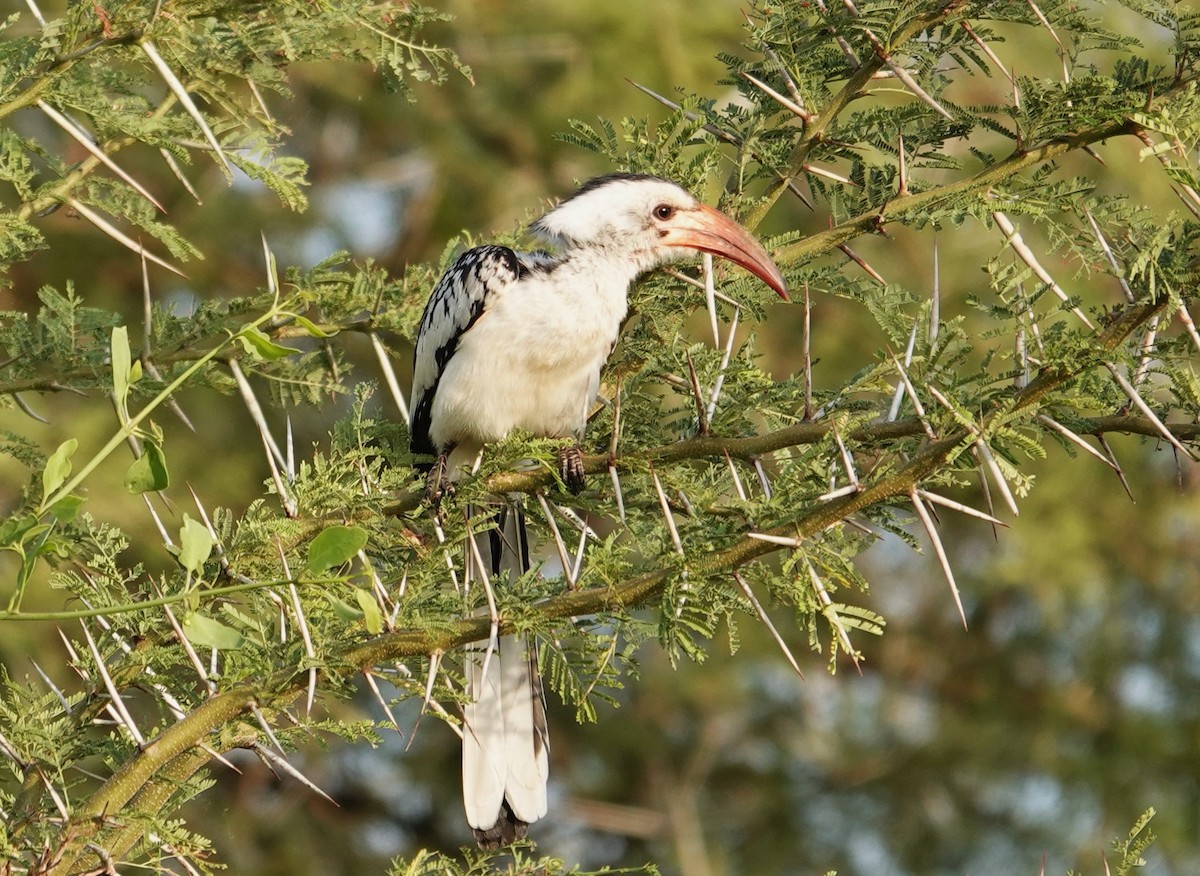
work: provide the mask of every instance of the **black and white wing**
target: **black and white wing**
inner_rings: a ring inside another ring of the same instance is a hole
[[[526,269],[517,253],[505,246],[487,245],[468,250],[459,256],[438,282],[426,306],[419,327],[415,351],[412,393],[412,421],[410,449],[416,454],[435,456],[444,449],[434,446],[431,436],[431,413],[439,382],[447,364],[454,355],[463,335],[469,331],[501,289],[519,280]]]

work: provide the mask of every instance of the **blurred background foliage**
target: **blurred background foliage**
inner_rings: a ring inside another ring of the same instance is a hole
[[[994,535],[983,523],[942,520],[971,627],[964,632],[935,561],[885,539],[860,564],[873,589],[868,604],[888,618],[885,636],[861,641],[866,660],[829,675],[815,654],[798,681],[758,625],[741,625],[736,660],[720,635],[705,663],[672,669],[657,648],[644,649],[640,678],[595,725],[576,726],[572,709],[554,709],[551,817],[533,831],[542,851],[592,866],[660,862],[665,874],[995,874],[1104,873],[1103,853],[1148,806],[1158,808],[1147,872],[1168,876],[1200,872],[1200,521],[1195,468],[1152,441],[1113,438],[1134,502],[1108,468],[1057,449],[1030,469],[1037,483],[1011,528]],[[283,264],[309,265],[342,248],[399,276],[409,262],[434,261],[463,228],[479,238],[510,231],[579,180],[611,169],[600,157],[555,139],[572,118],[664,117],[667,112],[626,80],[676,99],[679,90],[723,101],[732,96],[718,53],[741,53],[743,9],[733,0],[536,2],[452,1],[439,6],[453,17],[426,33],[470,65],[472,80],[454,75],[440,88],[417,85],[411,102],[386,90],[379,72],[347,63],[297,64],[288,72],[295,96],[268,105],[290,132],[285,150],[311,163],[310,210],[291,214],[265,189],[240,178],[228,189],[213,165],[192,180],[205,204],[198,206],[158,162],[146,161],[138,177],[163,198],[173,223],[215,257],[188,265],[189,280],[156,280],[156,295],[185,311],[201,296],[236,296],[263,284],[261,231]],[[452,849],[469,840],[460,812],[457,739],[413,707],[396,710],[405,737],[298,755],[304,771],[339,802],[336,807],[246,757],[234,757],[241,774],[216,767],[217,787],[188,806],[193,828],[211,837],[232,874],[382,873],[390,859],[423,847]],[[12,269],[0,309],[33,311],[38,288],[74,280],[89,303],[141,319],[141,267],[86,223],[61,211],[40,224],[50,246]],[[197,485],[211,504],[240,508],[259,495],[267,473],[243,407],[232,399],[184,392],[182,407],[207,424],[201,439],[167,421],[176,481]],[[886,342],[861,306],[841,299],[816,299],[813,313],[816,384],[835,385]],[[69,435],[97,444],[112,432],[112,411],[92,400],[65,395],[35,399],[48,425],[6,411],[6,427],[50,448]],[[970,318],[966,297],[983,288],[976,227],[937,233],[943,308]],[[934,235],[901,230],[891,239],[862,240],[855,249],[911,289],[930,288]],[[133,536],[129,557],[152,568],[170,564],[141,502],[118,489],[120,473],[99,474],[92,491],[115,497],[102,514]],[[8,624],[0,637],[0,660],[20,673],[61,660],[52,626]],[[758,344],[779,374],[797,369],[800,312],[777,307]],[[1081,155],[1067,159],[1114,193],[1144,186],[1134,144],[1122,143],[1104,167]],[[1031,39],[1028,30],[996,50],[1019,73],[1054,75],[1058,59],[1048,36]],[[346,399],[291,411],[300,449],[321,440]],[[823,229],[829,218],[782,200],[763,229]],[[25,471],[0,459],[0,508],[11,502]],[[397,338],[394,351],[405,385],[411,350]],[[776,621],[799,649],[805,635],[782,616]],[[345,345],[370,371],[370,349]],[[1130,20],[1114,8],[1109,25],[1119,29]]]

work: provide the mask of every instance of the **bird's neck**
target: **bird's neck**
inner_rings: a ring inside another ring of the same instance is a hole
[[[570,249],[560,256],[556,272],[560,271],[581,289],[588,289],[601,300],[596,302],[615,312],[618,322],[623,318],[627,309],[628,290],[633,282],[641,275],[658,266],[659,260],[650,253],[639,254],[615,247],[590,246]]]

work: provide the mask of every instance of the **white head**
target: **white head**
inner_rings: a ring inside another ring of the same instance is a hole
[[[640,272],[690,256],[697,251],[708,252],[734,262],[751,271],[786,299],[786,288],[780,272],[761,245],[739,224],[699,201],[678,185],[660,178],[636,174],[614,174],[593,179],[530,226],[533,234],[561,250],[592,248],[612,251],[613,255],[636,263]]]

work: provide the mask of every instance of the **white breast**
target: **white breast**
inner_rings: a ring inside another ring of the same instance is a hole
[[[439,447],[454,443],[474,446],[501,439],[516,428],[547,437],[581,437],[586,421],[586,413],[598,390],[599,373],[614,344],[627,308],[627,293],[632,271],[612,271],[603,259],[570,259],[549,272],[533,272],[500,292],[458,344],[440,379],[431,414],[431,437]]]

